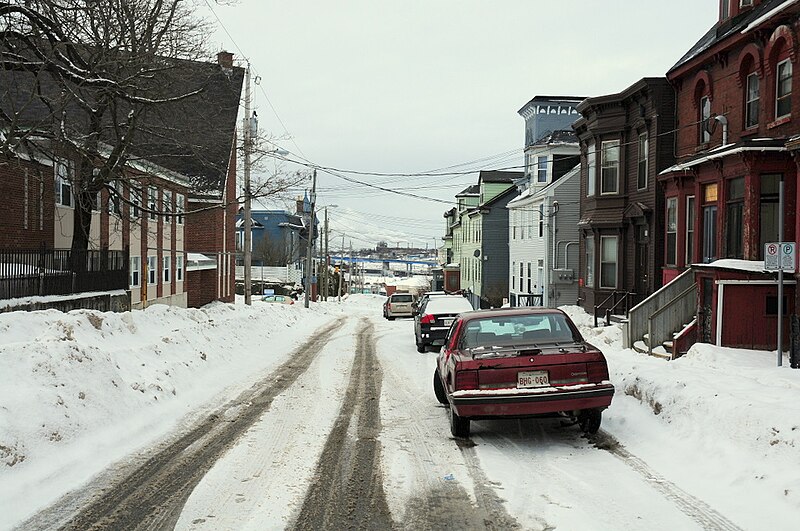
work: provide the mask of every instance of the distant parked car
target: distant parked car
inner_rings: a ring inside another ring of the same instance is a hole
[[[461,314],[450,329],[445,345],[438,356],[433,379],[434,394],[440,403],[450,405],[450,431],[455,437],[466,438],[470,432],[470,421],[474,419],[511,418],[564,415],[573,419],[586,434],[596,433],[600,426],[603,412],[611,403],[615,387],[610,383],[606,360],[598,349],[585,341],[566,313],[555,309],[515,308],[475,311]]]
[[[414,302],[413,306],[415,311],[416,311],[429,299],[433,297],[446,296],[451,295],[445,291],[430,291],[424,293]]]
[[[414,301],[414,296],[409,293],[400,293],[394,292],[388,299],[386,303],[386,319],[393,320],[397,317],[413,317],[413,309],[412,305]]]
[[[415,341],[418,352],[425,352],[429,346],[439,346],[443,344],[448,331],[453,322],[458,314],[473,310],[469,300],[459,295],[446,295],[442,296],[431,296],[421,304],[415,314]]]
[[[294,300],[292,297],[283,295],[266,295],[261,298],[262,302],[273,303],[294,304]]]

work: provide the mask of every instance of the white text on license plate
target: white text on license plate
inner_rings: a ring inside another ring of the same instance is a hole
[[[444,326],[451,326],[454,320],[454,318],[443,318],[442,321]]]
[[[538,387],[549,386],[549,376],[547,371],[527,371],[523,372],[518,372],[518,388],[534,388]]]

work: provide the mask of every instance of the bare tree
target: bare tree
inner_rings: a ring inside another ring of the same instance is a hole
[[[70,157],[75,163],[74,172],[68,176],[75,196],[73,250],[82,250],[88,247],[91,213],[100,190],[107,189],[116,202],[123,197],[118,191],[127,186],[126,165],[140,158],[158,163],[166,157],[197,157],[197,164],[205,163],[182,129],[194,126],[174,119],[207,88],[203,81],[187,82],[187,73],[192,62],[207,55],[202,41],[208,26],[194,15],[195,2],[187,0],[27,0],[23,3],[0,1],[0,74],[5,93],[0,93],[0,151],[7,153],[39,153],[51,158]]]
[[[285,242],[283,241],[270,238],[269,235],[265,235],[256,245],[253,251],[253,257],[254,261],[259,261],[268,266],[286,266],[290,259],[288,250]]]

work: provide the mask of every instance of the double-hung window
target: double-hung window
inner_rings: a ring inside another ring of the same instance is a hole
[[[746,85],[745,122],[745,128],[749,128],[757,126],[759,122],[759,109],[760,93],[759,95],[760,83],[759,78],[757,73],[753,72],[747,76]]]
[[[166,285],[171,282],[171,256],[163,256],[163,281]]]
[[[185,211],[185,196],[182,194],[176,194],[176,224],[181,225],[183,224],[183,218]]]
[[[617,288],[617,236],[601,236],[600,265],[600,288]]]
[[[694,262],[694,242],[695,220],[695,196],[688,196],[686,199],[686,240],[685,259],[684,261],[686,265],[690,264]]]
[[[726,230],[726,258],[742,259],[744,255],[743,252],[743,233],[744,177],[739,177],[729,181],[727,193]]]
[[[547,183],[548,163],[548,156],[538,156],[537,159],[537,182],[542,183]]]
[[[593,288],[595,284],[594,278],[595,264],[595,256],[594,235],[590,232],[585,238],[585,249],[586,269],[585,286],[588,288]]]
[[[596,158],[595,147],[594,143],[589,143],[587,146],[587,151],[586,155],[587,159],[587,189],[586,196],[590,197],[595,195],[596,185],[596,168],[595,164]]]
[[[130,218],[135,219],[139,218],[142,201],[141,194],[142,196],[142,189],[139,187],[131,186],[129,191],[130,213]]]
[[[131,288],[135,288],[140,286],[141,278],[141,256],[134,256],[130,258],[130,280],[129,284]]]
[[[156,220],[157,218],[158,205],[157,200],[157,188],[154,186],[150,186],[148,189],[148,200],[149,220]]]
[[[666,200],[667,205],[666,212],[666,252],[665,261],[666,265],[674,266],[677,262],[677,213],[678,201],[676,197],[671,197]]]
[[[638,190],[646,189],[648,185],[648,152],[649,142],[647,133],[644,133],[638,136],[638,159],[637,186]]]
[[[171,217],[172,209],[172,192],[167,190],[163,190],[162,195],[162,200],[163,206],[162,210],[164,214],[164,223],[171,223],[172,219]]]
[[[787,59],[777,64],[776,97],[775,118],[778,119],[787,116],[791,114],[792,73],[792,65],[790,60]]]
[[[147,256],[147,267],[148,285],[155,285],[157,278],[157,256]]]
[[[539,206],[539,210],[538,215],[539,213],[538,234],[539,238],[543,238],[544,216],[544,206],[545,205],[541,204]]]
[[[700,130],[699,138],[701,143],[708,143],[711,139],[710,126],[711,112],[710,99],[707,95],[701,97],[699,102],[700,114],[700,118],[699,122]]]
[[[177,282],[183,281],[183,265],[184,257],[179,254],[176,258],[175,277]]]
[[[121,188],[120,181],[114,181],[107,187],[108,195],[108,214],[115,214],[119,215],[121,212]]]
[[[619,190],[619,172],[620,150],[620,140],[602,141],[602,156],[601,179],[601,194],[616,194]]]
[[[55,190],[56,204],[60,206],[73,207],[74,205],[72,189],[72,185],[74,178],[74,165],[72,161],[62,160],[55,161]]]

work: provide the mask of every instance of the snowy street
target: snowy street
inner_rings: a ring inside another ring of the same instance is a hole
[[[800,403],[800,371],[774,367],[774,353],[725,349],[699,344],[680,360],[668,362],[622,349],[618,327],[592,329],[590,316],[577,307],[565,308],[588,340],[604,350],[617,392],[597,435],[589,438],[557,419],[474,421],[470,441],[457,441],[450,436],[447,409],[436,402],[431,385],[436,353],[415,351],[412,319],[383,320],[380,296],[355,295],[342,302],[313,303],[311,308],[255,302],[253,306],[216,304],[198,311],[157,306],[135,313],[45,312],[0,314],[0,529],[102,528],[203,530],[240,529],[544,529],[793,529],[800,509]]]

